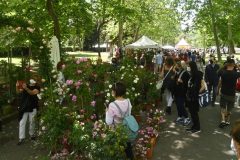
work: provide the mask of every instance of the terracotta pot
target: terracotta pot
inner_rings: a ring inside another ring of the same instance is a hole
[[[142,122],[141,115],[134,115],[135,118],[138,123],[141,123]]]
[[[146,111],[148,111],[152,109],[154,107],[150,104],[145,104],[144,109],[145,107]]]
[[[150,141],[152,148],[156,145],[156,137],[152,137],[150,140]]]
[[[147,159],[151,159],[153,155],[153,148],[152,147],[147,149],[146,157]]]

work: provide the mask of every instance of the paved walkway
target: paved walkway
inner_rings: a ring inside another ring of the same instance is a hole
[[[30,160],[39,159],[39,157],[42,157],[48,154],[48,152],[39,144],[37,142],[31,141],[27,135],[26,133],[27,138],[25,142],[25,143],[20,146],[18,146],[16,145],[18,141],[18,124],[17,120],[14,120],[9,123],[3,126],[3,130],[4,131],[0,132],[0,160]]]
[[[172,115],[166,117],[167,121],[163,128],[162,132],[160,133],[158,141],[157,146],[154,151],[154,155],[153,160],[230,160],[234,157],[230,147],[230,141],[231,139],[229,134],[230,132],[231,126],[223,129],[217,128],[220,121],[220,109],[218,104],[214,107],[209,106],[200,110],[200,120],[202,133],[190,134],[185,131],[186,127],[179,125],[175,124],[174,121],[176,118],[177,113],[176,112],[176,107],[174,106]],[[239,118],[240,118],[240,108],[234,108],[233,114],[231,120],[233,122]]]
[[[233,153],[230,148],[230,138],[229,134],[230,130],[230,127],[223,129],[218,129],[220,111],[219,110],[219,104],[214,107],[203,108],[200,112],[200,119],[202,132],[194,135],[189,134],[185,132],[185,127],[173,123],[176,117],[176,110],[174,106],[172,116],[167,116],[167,121],[162,128],[163,128],[159,136],[158,143],[154,151],[154,155],[153,160],[231,160]],[[45,156],[49,153],[46,150],[35,142],[33,142],[28,139],[23,145],[19,146],[16,145],[18,138],[18,134],[17,121],[13,121],[3,127],[3,132],[0,132],[0,160],[30,160],[39,159],[39,157]],[[238,119],[240,114],[240,108],[235,108],[232,117],[232,121]]]

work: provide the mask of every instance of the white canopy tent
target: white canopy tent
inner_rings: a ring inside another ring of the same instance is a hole
[[[163,49],[174,50],[175,48],[173,46],[169,45],[166,45],[162,47]]]
[[[136,49],[134,48],[138,49],[139,47],[139,49],[143,48],[141,49],[146,48],[159,48],[159,47],[158,43],[157,43],[145,36],[142,36],[139,40],[133,43],[126,46],[126,48],[131,48]]]
[[[175,47],[177,49],[190,49],[191,47],[191,45],[190,45],[186,42],[187,41],[182,38],[177,44]]]
[[[57,67],[58,62],[60,62],[60,53],[59,44],[58,40],[56,36],[53,36],[50,42],[51,54],[51,60],[53,64],[53,67]]]

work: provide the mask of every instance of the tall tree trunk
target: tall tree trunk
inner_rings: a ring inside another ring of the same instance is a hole
[[[232,21],[231,17],[229,17],[228,22],[228,45],[229,51],[228,49],[229,53],[230,54],[235,54],[234,43],[232,35]]]
[[[123,27],[124,21],[123,23],[124,18],[122,12],[119,19],[119,27],[118,42],[118,47],[120,47],[120,49],[123,45],[122,41],[123,37]],[[121,0],[121,5],[123,6],[125,4],[125,0]]]
[[[98,22],[97,31],[97,37],[98,51],[98,57],[101,57],[100,44],[100,38],[101,26],[102,26],[100,21]]]
[[[221,58],[220,45],[218,37],[216,19],[215,12],[213,8],[212,0],[207,1],[209,2],[209,6],[211,11],[211,18],[213,30],[214,37],[217,50],[218,61],[221,61]]]
[[[59,42],[60,54],[61,52],[61,40],[60,29],[59,20],[57,15],[54,9],[53,2],[54,4],[53,0],[47,0],[46,2],[46,6],[48,13],[52,19],[53,20],[54,28],[54,34],[57,38]]]
[[[139,35],[140,25],[138,25],[135,31],[134,36],[134,41],[136,41],[137,40]]]

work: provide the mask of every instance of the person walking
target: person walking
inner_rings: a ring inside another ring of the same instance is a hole
[[[220,71],[219,72],[219,76],[220,78],[218,88],[218,94],[221,88],[220,102],[221,112],[221,123],[219,124],[219,128],[223,128],[226,126],[230,125],[230,120],[231,110],[233,109],[235,101],[236,88],[236,84],[237,80],[240,76],[240,72],[237,72],[236,68],[235,67],[235,63],[233,59],[229,59],[226,61],[225,68]]]
[[[176,64],[175,69],[176,73],[175,80],[174,94],[175,102],[177,107],[178,117],[175,122],[178,123],[182,124],[187,126],[191,121],[189,117],[188,118],[188,113],[185,107],[186,96],[188,85],[188,81],[190,77],[189,73],[184,69],[185,62],[183,61],[177,61]]]
[[[187,70],[190,74],[190,78],[188,82],[188,87],[186,97],[187,97],[186,102],[186,106],[188,109],[190,113],[192,122],[193,124],[191,128],[186,129],[187,132],[193,133],[197,133],[201,131],[200,128],[200,122],[198,113],[199,111],[199,95],[203,78],[203,73],[199,71],[195,62],[191,61],[190,61],[188,65]]]
[[[165,93],[166,98],[167,106],[165,110],[168,115],[170,115],[172,109],[171,109],[173,101],[173,94],[174,86],[175,80],[174,82],[175,72],[173,71],[174,65],[174,61],[172,57],[170,56],[169,55],[166,59],[165,63],[162,70],[161,77],[164,77],[163,85],[161,89],[161,94]]]
[[[158,73],[161,72],[163,61],[163,56],[161,52],[159,50],[156,55],[154,57],[154,73]]]
[[[29,116],[29,134],[31,138],[31,140],[35,140],[35,120],[37,112],[38,104],[38,100],[37,93],[38,95],[40,91],[40,87],[36,85],[36,81],[34,79],[30,79],[30,84],[28,85],[24,83],[23,85],[22,83],[22,87],[19,87],[19,83],[17,81],[16,85],[16,89],[17,93],[20,93],[21,101],[20,99],[19,114],[19,141],[16,145],[20,145],[24,142],[25,136],[26,123]]]
[[[132,107],[131,103],[129,99],[124,98],[124,96],[126,92],[126,88],[124,84],[120,82],[118,82],[114,84],[112,90],[112,94],[115,99],[115,101],[110,103],[107,109],[106,110],[106,115],[105,120],[108,125],[117,125],[122,124],[123,120],[123,118],[121,112],[122,112],[124,116],[127,112],[130,116]],[[125,149],[126,155],[128,159],[133,160],[134,158],[132,148],[132,144],[131,142],[127,142],[127,145]],[[118,108],[119,106],[119,110]]]
[[[218,72],[220,68],[220,67],[216,62],[215,58],[211,58],[208,65],[206,66],[205,73],[205,82],[207,83],[208,89],[210,95],[212,94],[211,98],[212,96],[211,102],[212,106],[215,106],[216,96],[217,92],[217,88],[219,80]]]

